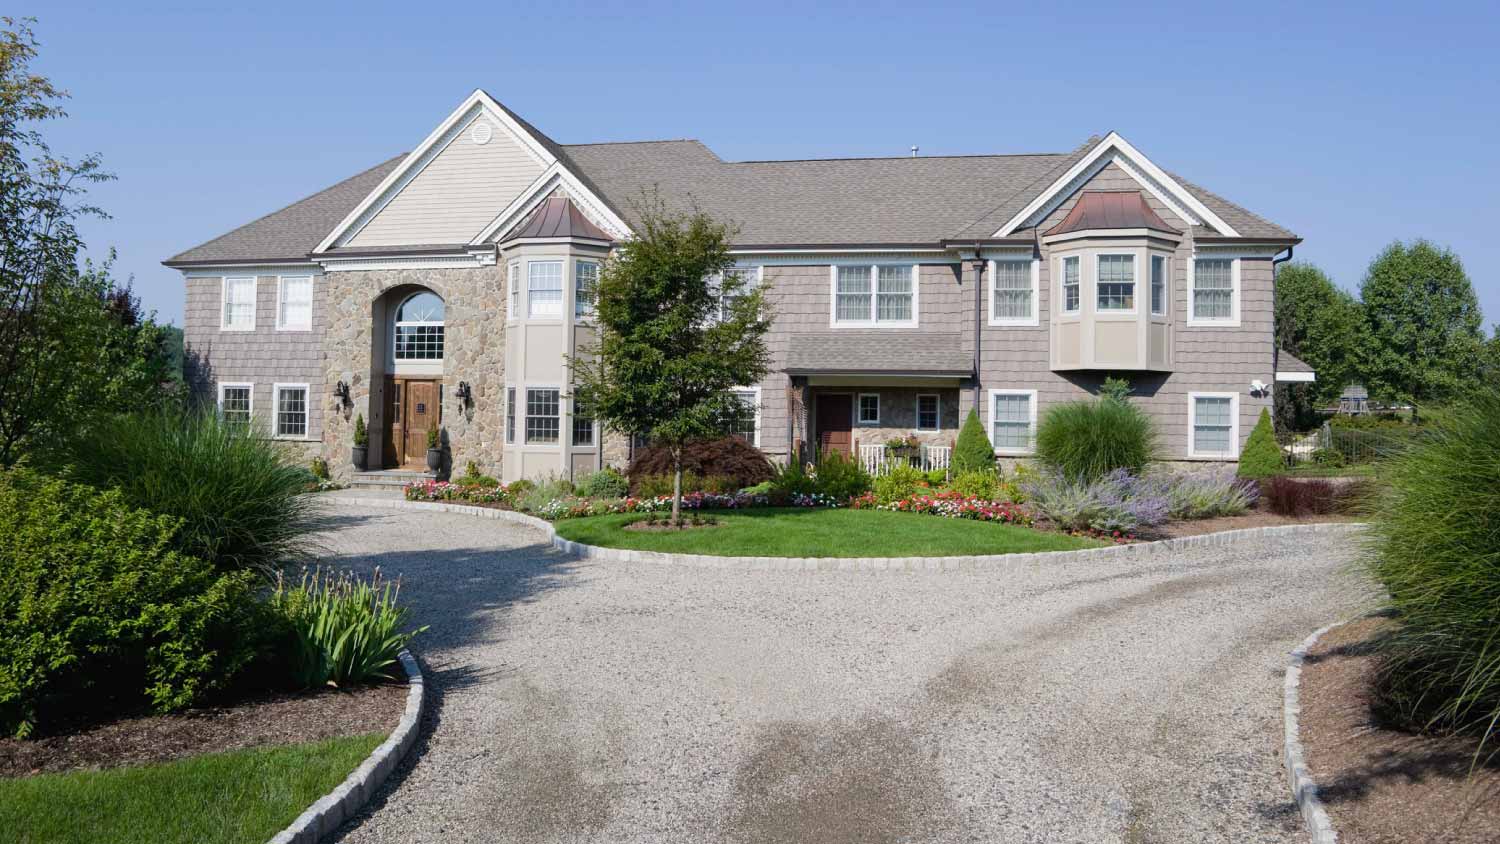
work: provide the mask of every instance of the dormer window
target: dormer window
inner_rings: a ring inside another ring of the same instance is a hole
[[[1103,254],[1097,258],[1097,296],[1096,309],[1101,312],[1117,311],[1126,312],[1135,311],[1135,259],[1133,255],[1121,255]]]

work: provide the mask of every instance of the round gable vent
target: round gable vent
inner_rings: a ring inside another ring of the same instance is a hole
[[[489,122],[485,120],[478,120],[473,126],[470,133],[472,142],[478,145],[483,145],[488,143],[493,137],[493,125]]]

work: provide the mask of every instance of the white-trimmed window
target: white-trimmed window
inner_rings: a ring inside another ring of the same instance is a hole
[[[861,425],[878,425],[880,421],[880,395],[876,393],[860,393],[858,397],[858,402],[856,422]]]
[[[1228,325],[1238,325],[1238,315],[1239,261],[1231,258],[1197,258],[1192,262],[1191,299],[1189,317],[1189,324]]]
[[[727,319],[732,312],[735,303],[741,299],[753,289],[759,286],[762,279],[763,267],[758,265],[731,268],[728,273],[736,276],[740,279],[741,285],[734,294],[727,294],[723,292],[722,281],[716,277],[712,281],[715,290],[719,290],[719,317],[721,321]]]
[[[1238,455],[1238,424],[1239,398],[1237,393],[1223,393],[1191,392],[1188,397],[1190,418],[1188,450],[1189,457],[1200,457],[1232,459]]]
[[[1136,279],[1134,254],[1103,254],[1096,257],[1096,312],[1134,312]]]
[[[219,382],[218,387],[217,407],[221,418],[228,423],[248,426],[252,418],[253,402],[253,384],[248,382]]]
[[[593,317],[596,304],[600,270],[600,264],[595,261],[577,260],[575,264],[575,289],[574,294],[576,319],[587,319]]]
[[[992,445],[1000,453],[1015,454],[1030,453],[1034,448],[1037,419],[1037,390],[990,390],[990,434]]]
[[[759,446],[760,410],[760,388],[737,388],[731,391],[731,395],[741,404],[742,412],[736,415],[730,431],[731,435],[742,439],[752,446]]]
[[[525,441],[529,444],[555,445],[559,442],[560,428],[560,391],[555,388],[528,388],[526,392],[527,401],[525,425]]]
[[[273,388],[273,398],[275,414],[273,433],[276,438],[295,439],[306,439],[308,432],[308,404],[309,386],[305,384],[275,384]]]
[[[505,439],[506,443],[514,444],[516,434],[517,392],[515,387],[507,387],[506,394],[506,402]]]
[[[1164,256],[1154,255],[1150,257],[1151,277],[1151,314],[1156,315],[1164,315],[1167,311],[1167,260]]]
[[[991,285],[990,324],[995,325],[1038,325],[1038,263],[1029,259],[1016,260],[998,260],[990,262]]]
[[[302,276],[282,276],[278,278],[278,295],[277,330],[310,330],[312,326],[313,286],[313,278],[309,275]]]
[[[918,431],[937,431],[940,426],[940,397],[935,394],[919,394],[916,398],[916,426]]]
[[[576,447],[592,447],[595,443],[595,421],[587,408],[581,406],[575,401],[573,409],[571,444]]]
[[[903,264],[899,265],[838,266],[831,267],[831,282],[833,290],[833,308],[831,324],[837,326],[914,326],[917,322],[918,296],[918,266]]]
[[[528,316],[532,318],[560,318],[562,314],[563,292],[563,261],[529,261],[528,266]]]
[[[221,329],[233,331],[250,331],[255,329],[256,312],[257,279],[253,276],[244,277],[225,277],[222,282],[222,314]]]
[[[1062,312],[1070,314],[1080,313],[1081,301],[1081,256],[1066,256],[1061,261],[1062,291]]]
[[[444,357],[445,333],[445,304],[441,297],[430,291],[421,291],[406,298],[397,309],[394,327],[393,358],[397,361],[442,361]]]
[[[508,318],[517,319],[521,316],[520,305],[520,282],[521,274],[519,261],[511,261],[508,266],[507,280],[508,290]]]

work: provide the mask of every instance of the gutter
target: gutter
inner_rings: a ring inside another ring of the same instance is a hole
[[[1273,279],[1272,301],[1273,311],[1273,364],[1272,368],[1273,382],[1282,380],[1278,374],[1279,365],[1280,343],[1276,335],[1274,323],[1274,315],[1276,311],[1276,289],[1275,281],[1279,265],[1292,259],[1295,251],[1295,243],[1286,246],[1286,253],[1284,257],[1276,257],[1272,259]]]

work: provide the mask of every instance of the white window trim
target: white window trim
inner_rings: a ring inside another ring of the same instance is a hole
[[[226,276],[221,278],[220,331],[229,332],[245,332],[254,331],[258,317],[258,277],[253,275],[245,276]],[[247,281],[251,282],[251,292],[250,324],[246,326],[233,326],[226,324],[227,293],[231,281]]]
[[[856,395],[855,406],[855,422],[856,426],[878,426],[880,423],[880,393],[860,393]],[[873,420],[862,420],[860,416],[862,408],[862,400],[866,397],[873,397],[876,402],[876,418]]]
[[[1241,259],[1237,257],[1217,256],[1210,254],[1195,254],[1189,260],[1187,275],[1187,325],[1198,327],[1213,327],[1236,328],[1241,327]],[[1194,317],[1196,263],[1200,260],[1229,260],[1231,264],[1231,316],[1227,319],[1207,319]]]
[[[747,290],[756,290],[762,287],[764,280],[764,272],[765,266],[761,264],[738,264],[729,268],[729,272],[740,274],[747,270],[755,270],[753,280],[748,281],[745,286]],[[725,317],[723,306],[724,300],[722,286],[722,278],[717,274],[711,277],[711,283],[715,285],[717,304],[716,312],[717,320],[722,322]]]
[[[1085,278],[1085,263],[1083,254],[1057,255],[1054,260],[1053,276],[1055,280],[1056,312],[1059,316],[1071,317],[1076,316],[1081,316],[1086,289]],[[1079,305],[1077,309],[1071,310],[1066,309],[1065,274],[1065,262],[1070,259],[1076,259],[1079,264]]]
[[[306,441],[311,439],[312,427],[311,411],[313,406],[313,397],[308,383],[284,383],[278,382],[273,384],[271,396],[272,400],[272,412],[270,420],[270,432],[273,439],[293,441]],[[284,435],[279,434],[279,403],[280,392],[285,389],[303,389],[305,396],[305,420],[304,433],[301,437]]]
[[[1138,252],[1100,252],[1094,255],[1091,290],[1092,312],[1095,316],[1136,316],[1140,314],[1141,290],[1140,258]],[[1133,291],[1132,297],[1133,307],[1129,309],[1103,309],[1099,307],[1100,259],[1106,257],[1130,257],[1132,265]],[[1080,305],[1084,298],[1080,295]]]
[[[249,400],[247,410],[252,421],[254,417],[254,382],[217,382],[217,396],[216,407],[221,419],[223,412],[224,395],[226,388],[247,388],[249,392]]]
[[[729,392],[733,393],[740,392],[752,392],[754,396],[755,407],[754,416],[755,442],[751,444],[757,448],[761,448],[762,438],[762,417],[761,386],[737,386],[730,388]]]
[[[1169,256],[1149,252],[1147,257],[1148,275],[1148,295],[1153,295],[1153,300],[1149,303],[1151,316],[1168,316],[1171,312],[1172,301],[1171,261]],[[1163,310],[1157,311],[1154,306],[1154,291],[1151,278],[1152,268],[1157,260],[1161,260],[1163,267]]]
[[[914,429],[918,432],[937,432],[942,430],[941,421],[941,414],[942,410],[940,394],[918,393],[915,398],[914,411]],[[933,397],[937,403],[937,418],[935,427],[927,428],[921,427],[921,400],[926,397]]]
[[[1188,436],[1187,457],[1194,459],[1237,460],[1239,456],[1240,406],[1238,392],[1189,392],[1187,400],[1188,404]],[[1199,452],[1196,447],[1196,401],[1200,398],[1230,398],[1230,449],[1228,453]]]
[[[539,257],[525,260],[525,280],[523,308],[524,317],[527,321],[543,323],[557,323],[565,321],[569,304],[567,262],[566,255],[555,257]],[[539,263],[557,263],[561,265],[559,312],[556,316],[532,316],[530,297],[531,265]]]
[[[997,278],[997,264],[1002,262],[1017,263],[1027,259],[1022,258],[1012,259],[989,259],[987,269],[989,276],[989,326],[1039,326],[1039,293],[1040,259],[1030,258],[1031,302],[1031,314],[1029,318],[998,318],[995,313],[995,285]]]
[[[315,289],[316,281],[312,274],[277,275],[276,331],[307,332],[313,330],[313,310],[315,302]],[[305,327],[289,326],[283,322],[283,309],[285,285],[288,280],[300,280],[307,279],[309,286],[309,299],[308,322]]]
[[[529,384],[518,385],[518,402],[520,406],[518,415],[517,444],[526,449],[551,452],[561,451],[565,443],[571,440],[571,415],[565,411],[565,394],[560,386],[548,383],[540,384]],[[558,440],[554,443],[533,443],[528,440],[529,400],[528,392],[532,390],[554,390],[558,392]]]
[[[837,295],[838,271],[840,267],[849,265],[832,264],[829,269],[830,315],[829,323],[831,328],[888,329],[912,328],[918,326],[919,320],[920,280],[920,264],[911,263],[912,281],[912,316],[910,320],[898,321],[879,321],[874,319],[878,306],[878,274],[877,267],[883,265],[878,262],[856,264],[869,269],[871,276],[871,301],[870,310],[871,320],[849,320],[841,321],[837,319]],[[883,264],[884,266],[901,265],[906,261]]]
[[[506,446],[512,446],[517,445],[519,426],[523,420],[516,406],[519,390],[515,385],[507,384],[505,388],[505,405],[506,416],[502,419],[503,433],[503,440]]]
[[[592,324],[596,318],[596,313],[598,293],[597,284],[599,278],[602,274],[602,261],[591,258],[576,258],[572,261],[573,269],[572,278],[573,282],[568,304],[575,322],[587,324]],[[579,266],[589,264],[597,267],[595,276],[596,286],[594,292],[595,297],[594,304],[590,306],[588,312],[580,314],[578,310],[578,292]]]
[[[598,449],[600,444],[600,427],[597,418],[589,417],[580,417],[578,410],[579,401],[571,394],[567,399],[568,408],[566,416],[567,422],[567,442],[568,448],[576,452],[592,452]],[[579,418],[587,418],[590,423],[591,437],[592,441],[588,444],[575,444],[574,426]]]
[[[521,319],[521,272],[523,263],[520,259],[507,262],[507,320],[514,321]]]
[[[989,389],[988,394],[988,401],[985,415],[987,419],[986,433],[995,453],[1001,455],[1029,455],[1034,453],[1038,422],[1038,391],[1034,389]],[[1030,445],[1023,449],[1001,448],[994,445],[994,433],[995,421],[994,416],[995,398],[1002,395],[1028,396],[1030,435]]]

